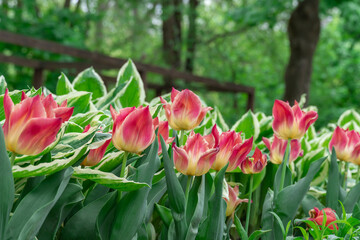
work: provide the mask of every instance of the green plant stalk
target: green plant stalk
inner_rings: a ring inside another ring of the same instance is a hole
[[[183,145],[184,140],[185,130],[180,130],[180,136],[179,143],[179,147]]]
[[[360,165],[357,165],[357,169],[356,182],[359,182],[360,172]]]
[[[279,192],[283,189],[284,185],[285,178],[286,172],[286,168],[288,164],[289,155],[291,150],[290,148],[290,144],[291,140],[289,138],[287,144],[287,145],[285,153],[286,154],[284,160],[285,160],[285,164],[283,165],[284,167],[282,168],[281,179],[279,188]]]
[[[193,179],[193,176],[189,175],[187,177],[187,182],[185,194],[186,204],[188,201],[189,191],[190,191],[192,179]]]
[[[11,155],[10,160],[11,166],[13,166],[15,161],[16,155],[16,153],[12,152]]]
[[[345,165],[344,179],[343,183],[343,187],[346,192],[347,184],[347,174],[349,167],[349,162],[346,162]]]
[[[126,163],[127,159],[129,153],[125,151],[123,157],[122,162],[122,166],[120,174],[120,178],[123,178],[125,174]],[[122,196],[122,193],[119,189],[118,191],[118,200],[117,198],[118,202],[119,202]]]
[[[249,196],[247,208],[246,219],[246,223],[245,228],[247,235],[248,233],[250,219],[251,207],[252,194],[253,186],[253,174],[251,174],[250,181],[249,192]]]

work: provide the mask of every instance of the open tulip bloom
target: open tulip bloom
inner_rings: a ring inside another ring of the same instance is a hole
[[[169,125],[167,121],[160,121],[158,127],[158,133],[157,133],[159,145],[158,154],[160,154],[162,153],[162,149],[161,144],[160,135],[162,136],[166,144],[170,144],[174,139],[174,137],[169,138]]]
[[[281,164],[283,160],[287,145],[287,141],[279,138],[275,135],[274,134],[274,138],[272,144],[269,139],[264,137],[262,138],[264,143],[269,150],[270,152],[270,161],[274,164]],[[292,139],[290,143],[290,151],[289,162],[291,162],[297,159],[298,157],[303,155],[303,151],[301,149],[301,144],[299,140],[296,139]]]
[[[183,90],[180,92],[173,87],[171,94],[171,103],[169,103],[160,97],[161,102],[164,104],[163,106],[165,110],[165,115],[172,129],[179,130],[191,130],[198,126],[201,122],[205,116],[208,111],[212,109],[211,107],[202,107],[202,104],[198,96],[191,91],[187,89]]]
[[[198,133],[191,132],[186,142],[185,146],[177,147],[173,142],[174,159],[174,163],[177,170],[185,175],[194,176],[201,176],[209,171],[216,158],[216,154],[219,152],[218,143],[209,143],[206,138],[202,136]]]
[[[73,112],[73,108],[66,108],[66,102],[63,102],[60,107],[53,99],[51,95],[49,95],[45,98],[38,95],[33,97],[27,97],[23,91],[21,103],[14,105],[8,93],[8,89],[5,90],[4,101],[5,121],[3,128],[7,150],[13,152],[14,154],[35,155],[39,154],[50,144],[55,141],[58,132],[63,122],[67,121],[71,116]]]
[[[251,150],[253,145],[253,137],[244,141],[243,141],[241,137],[241,133],[236,133],[235,131],[231,131],[223,132],[220,136],[215,124],[212,131],[212,134],[208,135],[207,139],[212,136],[219,139],[219,151],[216,156],[216,159],[211,168],[217,171],[221,169],[227,164],[229,163],[227,170],[228,172],[232,171],[237,168]]]
[[[359,165],[360,155],[360,134],[353,130],[352,131],[341,129],[343,128],[337,127],[336,128],[331,139],[329,145],[329,149],[331,153],[333,147],[335,148],[336,154],[338,159],[342,161],[348,162],[352,162]]]
[[[227,205],[226,210],[226,216],[234,218],[234,214],[236,209],[240,203],[244,202],[248,202],[248,199],[241,199],[238,197],[239,193],[239,186],[236,186],[232,188],[229,184],[228,186],[228,190],[229,194],[228,198],[224,198],[224,201],[225,199]]]
[[[310,218],[307,219],[311,221],[312,221],[318,225],[321,226],[323,225],[324,217],[324,212],[326,215],[326,220],[325,227],[326,225],[329,229],[334,230],[334,225],[337,230],[338,228],[338,227],[336,223],[332,224],[331,223],[337,220],[334,212],[335,211],[330,208],[325,208],[321,210],[319,210],[316,206],[315,208],[310,210],[309,213]]]
[[[318,114],[314,111],[305,112],[301,110],[297,102],[295,101],[294,107],[290,107],[289,103],[279,100],[275,100],[272,113],[273,113],[273,123],[272,125],[274,133],[280,138],[285,140],[292,139],[301,139],[304,135],[309,127],[317,120]]]

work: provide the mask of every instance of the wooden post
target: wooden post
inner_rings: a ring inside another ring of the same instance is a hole
[[[254,111],[254,101],[255,93],[254,91],[249,93],[248,94],[248,99],[247,106],[247,110],[251,110]]]
[[[45,69],[40,68],[36,68],[34,69],[33,80],[33,85],[36,89],[41,87],[43,84],[43,70]]]

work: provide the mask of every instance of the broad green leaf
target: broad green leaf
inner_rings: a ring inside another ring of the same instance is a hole
[[[155,204],[155,208],[157,211],[162,221],[165,225],[168,229],[170,225],[170,224],[173,219],[170,209],[166,207],[161,205]]]
[[[360,182],[353,187],[347,195],[344,202],[344,207],[347,213],[352,213],[354,209],[355,204],[359,201],[360,197]]]
[[[255,115],[253,114],[251,110],[250,110],[242,116],[240,120],[239,120],[233,125],[232,130],[234,130],[237,132],[242,132],[246,135],[245,136],[247,139],[252,137],[254,138],[254,142],[258,137],[260,132],[260,127],[259,122]]]
[[[237,215],[235,214],[234,222],[235,224],[236,229],[240,237],[240,239],[244,240],[248,240],[248,237],[246,231],[243,227]]]
[[[256,240],[260,238],[260,237],[266,233],[272,231],[270,230],[257,230],[255,231],[250,235],[249,240]]]
[[[52,209],[48,215],[37,236],[38,239],[41,240],[55,239],[55,237],[59,228],[75,205],[84,199],[84,196],[81,191],[82,190],[82,186],[78,184],[73,183],[69,183],[65,189],[63,193]]]
[[[115,211],[115,217],[113,222],[110,240],[118,239],[120,235],[123,239],[132,239],[143,222],[146,216],[147,202],[147,198],[152,184],[152,180],[153,176],[158,169],[160,165],[160,161],[157,154],[158,150],[158,141],[156,138],[150,147],[150,151],[142,157],[146,159],[142,165],[137,168],[136,178],[135,181],[147,183],[150,187],[150,188],[146,187],[140,189],[136,191],[129,192],[119,201]]]
[[[106,88],[104,83],[99,74],[95,72],[95,70],[91,67],[87,69],[86,69],[78,74],[76,78],[74,79],[73,83],[74,89],[78,90],[79,91],[86,91],[92,93],[92,100],[98,99],[99,98],[107,94]]]
[[[176,235],[181,239],[185,237],[185,233],[187,226],[186,227],[185,204],[185,195],[183,190],[174,170],[174,162],[170,158],[167,151],[167,145],[161,135],[160,136],[163,155],[163,159],[167,185],[169,200],[169,202],[173,217],[176,231]]]
[[[126,90],[127,83],[123,83],[118,85],[109,92],[109,93],[98,100],[95,106],[100,110],[102,110],[109,109],[110,105],[116,106],[116,104],[115,102],[122,96],[123,96]]]
[[[64,73],[61,73],[61,74],[58,78],[56,89],[56,94],[59,95],[64,95],[74,91],[74,89],[71,83],[67,77]]]
[[[189,223],[189,227],[185,239],[188,240],[195,239],[197,235],[200,223],[202,219],[203,212],[205,201],[205,175],[200,176],[202,177],[197,177],[197,179],[201,180],[200,186],[197,188],[197,198],[195,211],[194,211],[190,222]],[[193,201],[196,199],[190,199],[189,197],[189,201]]]
[[[87,144],[93,143],[93,141],[95,137],[95,135],[98,130],[98,128],[96,127],[91,127],[87,132],[83,133],[68,133],[63,136],[60,142],[62,144],[70,146],[74,149],[77,149]]]
[[[116,86],[118,86],[124,83],[128,83],[127,84],[124,94],[120,97],[120,102],[122,107],[126,107],[139,106],[144,103],[145,99],[145,92],[143,83],[141,77],[134,64],[130,59],[127,63],[122,66],[117,76],[117,82]]]
[[[7,239],[15,239],[22,240],[33,239],[41,227],[47,216],[62,194],[68,184],[73,171],[72,168],[68,168],[49,176],[43,181],[20,202],[9,222],[7,229]]]
[[[88,150],[86,146],[73,151],[75,152],[69,157],[52,161],[48,163],[48,162],[37,164],[39,165],[31,165],[24,167],[17,166],[17,165],[13,166],[12,170],[14,178],[29,177],[37,176],[41,176],[45,175],[52,174],[68,167],[74,164],[86,156],[85,154]]]
[[[74,170],[73,176],[79,178],[84,179],[91,180],[97,183],[101,184],[110,188],[117,189],[121,191],[134,191],[143,187],[149,187],[149,185],[145,183],[131,181],[124,178],[117,177],[117,176],[111,173],[103,172],[98,170],[94,170],[89,168],[85,168],[83,169],[79,167],[75,167]]]
[[[6,94],[5,93],[5,91],[7,87],[7,84],[4,76],[2,74],[0,77],[0,95]]]
[[[226,123],[221,113],[217,107],[215,107],[215,111],[214,112],[216,116],[216,122],[217,126],[219,126],[222,131],[225,132],[229,130],[229,126]]]
[[[348,109],[350,110],[345,111],[340,117],[337,123],[339,126],[343,128],[345,124],[346,124],[351,121],[355,121],[358,126],[360,126],[360,115],[357,111],[353,109]]]
[[[65,240],[74,239],[96,239],[96,221],[99,214],[101,210],[108,201],[112,198],[116,196],[116,190],[115,192],[111,192],[101,197],[90,203],[82,208],[77,212],[67,221],[63,230],[61,234],[61,239]]]
[[[69,133],[74,132],[81,133],[83,132],[83,128],[79,125],[75,123],[69,121],[68,120],[66,129],[65,133]]]
[[[55,100],[59,103],[61,103],[66,100],[67,100],[67,106],[70,107],[74,107],[74,109],[73,116],[79,113],[85,113],[89,111],[90,107],[90,105],[91,93],[83,91],[78,91],[76,92],[71,92],[65,95],[57,96]]]
[[[150,220],[152,216],[154,205],[156,203],[161,199],[166,192],[167,189],[166,184],[166,180],[167,179],[163,178],[161,180],[156,183],[155,184],[153,179],[152,187],[148,195],[147,203],[148,201],[147,212],[146,221],[150,221]]]
[[[0,174],[1,178],[0,185],[0,190],[1,194],[0,201],[0,239],[5,239],[5,233],[9,217],[10,212],[13,204],[14,198],[14,182],[12,174],[11,169],[10,161],[7,154],[5,143],[4,136],[2,128],[0,128]]]
[[[336,210],[338,207],[338,203],[340,192],[340,183],[338,166],[337,162],[337,158],[335,150],[333,146],[332,153],[330,159],[331,160],[330,165],[329,172],[328,176],[329,176],[328,180],[326,198],[326,206],[332,209]]]
[[[84,127],[93,122],[95,122],[97,123],[105,118],[109,117],[102,112],[100,111],[91,111],[85,113],[77,114],[71,117],[69,121],[74,123],[84,128]]]
[[[305,213],[307,213],[312,209],[315,207],[320,208],[318,209],[323,209],[324,207],[319,201],[318,199],[313,196],[309,194],[306,194],[306,195],[302,201],[302,203],[301,201],[302,207]]]
[[[201,224],[199,233],[199,237],[203,239],[222,239],[223,234],[225,225],[225,218],[226,202],[222,197],[223,181],[228,164],[216,174],[214,182],[215,191],[209,202],[208,213],[206,220]]]
[[[263,205],[262,212],[261,224],[264,230],[273,230],[274,221],[274,217],[273,216],[270,212],[272,212],[274,207],[273,205],[274,197],[274,192],[269,188],[266,195]],[[274,239],[274,231],[270,232],[268,232],[264,234],[264,238],[265,240]]]

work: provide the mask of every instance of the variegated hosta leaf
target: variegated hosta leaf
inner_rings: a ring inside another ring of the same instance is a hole
[[[90,112],[77,114],[76,115],[71,117],[69,121],[77,124],[83,127],[84,127],[87,125],[92,123],[93,121],[97,123],[99,121],[109,116],[105,115],[102,111],[94,111]]]
[[[112,135],[108,133],[106,133],[96,132],[91,144],[89,145],[89,149],[96,149],[103,145],[106,141],[112,138]]]
[[[88,144],[92,143],[93,137],[94,139],[95,134],[98,130],[98,128],[96,127],[92,127],[85,133],[68,133],[64,135],[60,143],[64,145],[66,145],[70,146],[74,149],[76,149],[86,144]]]
[[[88,149],[85,145],[84,147],[77,149],[72,156],[65,158],[55,160],[51,162],[41,163],[37,165],[31,165],[24,167],[17,166],[17,165],[13,166],[12,170],[14,178],[39,176],[51,174],[59,171],[74,164],[82,158],[86,156],[86,153]]]
[[[123,151],[115,151],[117,152],[112,152],[104,156],[102,160],[101,160],[99,164],[98,164],[91,168],[93,169],[100,170],[100,171],[109,172],[111,171],[121,164],[123,159]],[[140,156],[136,156],[128,159],[127,160],[128,163],[134,161],[139,158],[140,158]]]
[[[136,182],[122,178],[118,177],[114,174],[88,168],[83,169],[79,167],[75,167],[74,170],[73,176],[79,178],[90,180],[113,189],[117,189],[123,191],[133,191],[139,189],[143,187],[149,187],[149,185],[145,183]]]
[[[345,125],[351,121],[354,121],[359,127],[360,125],[360,114],[356,111],[354,109],[350,109],[346,111],[345,111],[340,117],[337,124],[341,127],[344,128],[345,128]]]
[[[27,162],[33,160],[38,160],[44,155],[50,151],[58,144],[60,140],[63,136],[66,128],[66,124],[64,124],[61,128],[58,134],[57,135],[56,140],[47,147],[40,153],[36,155],[32,156],[30,156],[24,155],[15,159],[15,163]]]

